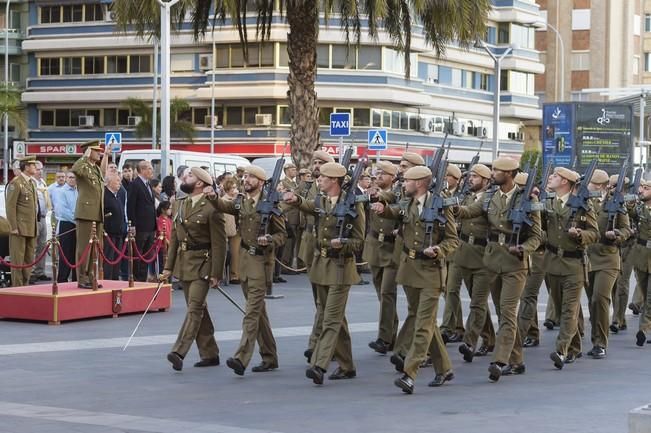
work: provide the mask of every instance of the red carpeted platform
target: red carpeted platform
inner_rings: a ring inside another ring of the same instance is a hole
[[[134,283],[134,287],[129,288],[127,281],[110,281],[100,280],[103,287],[95,291],[77,288],[77,283],[64,283],[58,285],[58,295],[52,295],[52,288],[50,284],[8,288],[0,289],[0,318],[9,319],[19,319],[46,322],[50,324],[59,324],[64,321],[110,316],[115,317],[121,314],[144,312],[156,291],[157,283]],[[171,306],[171,285],[164,284],[149,311],[167,311]]]

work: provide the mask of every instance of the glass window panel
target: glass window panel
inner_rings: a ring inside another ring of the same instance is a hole
[[[120,125],[124,125],[124,126],[128,125],[128,119],[130,115],[130,113],[128,109],[118,109],[117,112],[117,124]]]
[[[236,106],[238,107],[227,107],[227,124],[228,126],[237,125],[241,125],[242,123],[242,107]]]
[[[52,6],[50,9],[50,22],[53,23],[57,23],[61,22],[61,8],[58,6]]]
[[[92,116],[93,118],[93,124],[94,126],[98,126],[99,125],[100,117],[100,110],[98,109],[94,109],[90,110],[86,110],[86,116]]]
[[[286,106],[280,106],[279,109],[280,110],[279,114],[280,118],[279,120],[279,124],[285,125],[289,125],[291,121],[290,116],[289,108]],[[328,123],[329,125],[329,121],[328,119]]]
[[[366,108],[355,108],[353,114],[354,112],[353,122],[353,126],[370,126],[370,109]]]
[[[644,29],[645,32],[651,32],[651,14],[645,14]]]
[[[272,118],[272,124],[276,125],[276,106],[271,105],[273,106],[264,106],[260,107],[260,114],[270,114]]]
[[[82,72],[82,57],[73,57],[71,58],[64,58],[63,61],[64,61],[63,74],[68,75],[80,75]]]
[[[103,110],[104,118],[104,126],[116,126],[117,124],[117,110],[115,109],[105,109]]]
[[[257,113],[258,115],[258,108],[256,107],[245,107],[244,110],[244,123],[247,124],[255,124],[255,117]]]
[[[266,43],[262,45],[260,53],[260,67],[269,67],[274,66],[274,43]]]
[[[210,110],[209,108],[194,108],[193,111],[194,121],[193,119],[193,124],[202,126],[205,124],[205,120],[206,116],[209,116]]]
[[[229,68],[229,45],[221,46],[217,46],[215,51],[216,55],[216,68]]]
[[[239,68],[244,67],[244,59],[242,49],[240,45],[236,45],[235,44],[231,45],[231,67],[234,68]]]
[[[62,22],[66,23],[68,22],[72,22],[72,5],[66,5],[62,7]]]
[[[358,49],[358,69],[365,70],[381,70],[381,47],[363,46]]]
[[[83,20],[83,5],[73,5],[72,8],[72,21],[75,22],[82,22]]]
[[[332,45],[332,69],[355,69],[355,47],[348,47],[345,45]]]
[[[171,59],[171,70],[174,72],[185,72],[194,70],[194,54],[190,53],[180,53],[178,54],[172,54]]]
[[[81,109],[72,109],[74,110],[70,110],[71,124],[72,127],[78,127],[79,125],[79,117],[85,115],[85,111]]]
[[[287,44],[283,43],[279,43],[279,62],[278,66],[285,67],[287,67],[289,63],[289,59],[287,49]],[[319,55],[318,52],[318,47],[317,49],[317,60]]]
[[[409,128],[409,117],[407,113],[403,112],[402,111],[400,118],[400,129],[404,130],[408,130]]]
[[[218,109],[216,106],[214,112],[217,119],[216,125],[223,126],[224,122],[224,112],[223,108],[219,107]]]
[[[259,60],[260,51],[259,53],[259,45],[257,44],[250,44],[248,50],[248,62],[246,63],[247,67],[258,68],[260,63]]]
[[[54,111],[52,110],[42,110],[41,113],[41,126],[54,126]]]
[[[21,64],[11,63],[10,66],[10,81],[15,82],[20,82],[21,80]]]
[[[334,112],[332,107],[319,107],[319,125],[328,126],[330,125],[330,114]]]
[[[511,25],[508,22],[504,23],[499,23],[498,26],[498,43],[502,44],[506,44],[510,43],[510,38],[509,25]]]
[[[318,68],[330,68],[329,57],[330,52],[329,45],[319,44],[317,47],[317,64]]]
[[[372,126],[375,127],[381,127],[382,119],[382,112],[379,110],[372,109]]]
[[[57,109],[55,115],[55,126],[60,127],[69,127],[70,125],[70,110],[64,109]]]
[[[419,117],[418,115],[414,113],[410,113],[409,116],[409,125],[408,129],[411,130],[418,130],[419,128]]]
[[[382,114],[382,126],[387,128],[391,128],[391,112],[389,111],[383,111]]]
[[[398,129],[400,124],[400,115],[401,113],[397,111],[393,111],[391,114],[391,122],[392,128]]]

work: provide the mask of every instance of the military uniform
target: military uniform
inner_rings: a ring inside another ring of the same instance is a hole
[[[288,266],[292,266],[294,257],[297,257],[298,252],[297,247],[299,244],[297,237],[300,221],[300,212],[297,208],[291,207],[283,207],[283,213],[286,220],[287,240],[284,245],[283,252],[282,262]],[[281,182],[285,191],[296,191],[298,187],[297,181],[285,176]]]
[[[634,213],[635,217],[634,220],[637,225],[638,239],[632,253],[634,258],[634,266],[639,288],[645,301],[645,303],[640,314],[639,325],[639,329],[636,338],[636,345],[643,346],[646,342],[646,335],[651,329],[651,290],[649,289],[651,269],[651,204],[642,202],[635,207]]]
[[[170,355],[175,353],[184,358],[195,340],[202,360],[218,359],[219,351],[214,335],[214,328],[207,307],[206,300],[211,278],[222,279],[226,255],[226,237],[223,216],[218,213],[204,196],[201,194],[195,197],[187,196],[175,202],[173,212],[174,216],[167,261],[164,268],[177,278],[185,296],[187,307],[186,316]]]
[[[35,186],[29,177],[21,173],[8,184],[6,192],[6,209],[7,219],[12,230],[18,230],[18,234],[9,234],[9,248],[12,264],[20,265],[33,262],[37,231],[37,198]],[[28,284],[31,273],[31,268],[21,269],[11,268],[12,287],[24,286]]]
[[[524,339],[523,347],[537,346],[540,341],[540,332],[538,324],[538,300],[540,289],[546,276],[544,265],[545,250],[543,242],[540,247],[530,255],[531,265],[530,272],[527,278],[520,301],[518,313],[518,326],[520,334]],[[543,238],[547,235],[542,232]]]

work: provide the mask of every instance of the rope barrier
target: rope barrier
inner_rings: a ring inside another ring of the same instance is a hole
[[[5,260],[0,256],[0,264],[7,266],[13,269],[26,269],[34,266],[43,259],[48,252],[51,241],[47,241],[46,245],[44,249],[36,258],[32,263],[26,264],[14,264]]]
[[[76,269],[80,267],[86,260],[90,251],[91,245],[95,242],[89,242],[85,248],[80,258],[80,261],[76,264],[72,264],[65,255],[62,248],[60,244],[57,245],[60,253],[60,257],[66,265],[71,269]]]
[[[126,247],[127,249],[127,244],[125,243],[121,252],[117,252],[119,253],[118,257],[114,260],[112,260],[108,259],[104,253],[102,247],[101,249],[98,243],[97,245],[97,250],[99,254],[99,257],[106,263],[112,266],[119,264],[123,259],[125,257]]]
[[[137,258],[147,264],[152,263],[158,258],[158,253],[160,249],[161,245],[161,243],[159,239],[157,239],[147,253],[143,255],[139,252],[136,246],[134,246],[134,249],[136,253]],[[154,253],[151,258],[148,259],[144,257],[150,253],[152,252]]]
[[[307,266],[299,269],[293,268],[285,264],[277,258],[275,258],[276,263],[277,263],[282,267],[288,270],[295,272],[303,272],[307,270]],[[355,263],[355,266],[363,266],[368,264],[368,262],[362,262],[358,263]]]

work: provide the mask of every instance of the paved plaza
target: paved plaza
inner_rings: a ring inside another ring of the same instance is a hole
[[[224,365],[227,357],[232,356],[240,336],[241,315],[218,291],[212,290],[207,303],[216,326],[222,366],[199,369],[192,367],[198,356],[195,348],[189,353],[182,373],[175,373],[165,359],[185,314],[182,293],[174,292],[174,304],[170,312],[149,314],[126,353],[121,350],[140,315],[68,323],[58,326],[0,320],[0,433],[48,432],[116,433],[121,432],[227,433],[480,432],[484,433],[523,432],[580,432],[603,433],[627,432],[627,411],[651,402],[651,368],[651,347],[638,348],[634,343],[638,320],[633,316],[627,317],[629,329],[611,337],[607,360],[581,359],[557,372],[549,358],[557,331],[542,330],[542,346],[525,350],[526,375],[503,378],[496,384],[488,383],[488,358],[477,358],[470,364],[463,362],[456,345],[448,345],[457,378],[439,389],[426,387],[434,374],[432,369],[421,370],[413,396],[405,395],[392,384],[397,375],[387,356],[375,355],[366,344],[375,337],[378,302],[372,285],[352,286],[347,312],[351,330],[358,378],[315,386],[306,377],[303,353],[311,327],[314,308],[306,276],[288,276],[289,283],[274,286],[274,291],[286,297],[266,302],[278,345],[281,368],[271,373],[250,373],[240,378]],[[243,304],[241,288],[230,285],[225,289]],[[544,317],[546,296],[540,296],[539,316]],[[401,319],[407,311],[403,294],[399,299]],[[468,299],[464,288],[464,310],[467,314]],[[589,349],[589,338],[585,338],[584,351]]]

